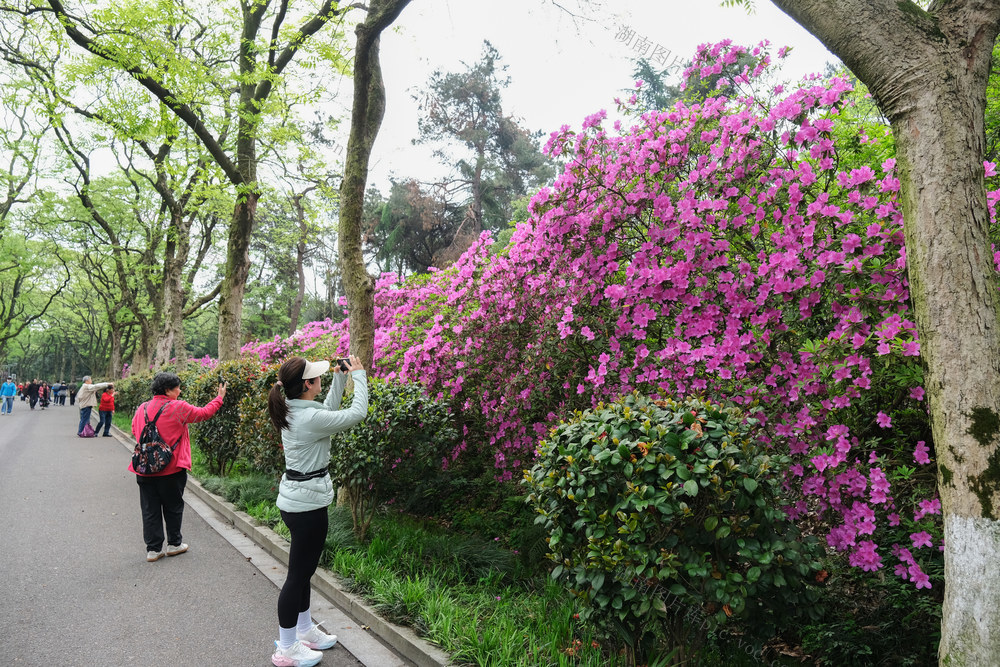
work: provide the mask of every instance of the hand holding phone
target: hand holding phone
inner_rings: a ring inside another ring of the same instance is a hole
[[[341,372],[348,372],[350,364],[350,358],[337,358],[334,362],[337,366]]]

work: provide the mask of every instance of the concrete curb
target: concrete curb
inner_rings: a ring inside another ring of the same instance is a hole
[[[341,589],[336,577],[327,570],[320,568],[312,578],[312,585],[320,592],[359,622],[369,627],[370,631],[387,643],[400,654],[420,667],[445,667],[454,664],[446,652],[418,636],[412,629],[392,623],[382,618],[358,596]],[[190,491],[275,559],[287,567],[288,561],[288,542],[268,527],[261,525],[249,515],[236,509],[234,505],[206,490],[194,476],[189,476],[187,486]],[[114,426],[113,430],[131,451],[131,435]]]

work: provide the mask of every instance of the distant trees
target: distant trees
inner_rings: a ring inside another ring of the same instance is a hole
[[[286,87],[295,77],[290,65],[299,62],[310,69],[322,61],[341,71],[347,65],[338,48],[339,32],[325,42],[316,37],[329,25],[335,25],[342,11],[333,0],[319,0],[313,4],[286,2],[276,5],[243,0],[234,8],[206,4],[159,3],[154,7],[133,3],[92,13],[85,7],[67,7],[59,0],[49,0],[45,5],[6,9],[5,13],[43,19],[25,27],[51,35],[53,29],[60,30],[79,48],[99,59],[94,68],[108,67],[120,74],[113,86],[131,91],[131,102],[148,111],[139,121],[173,124],[178,133],[185,127],[218,169],[234,194],[219,307],[219,355],[226,360],[237,357],[241,343],[243,299],[250,267],[249,248],[261,188],[257,178],[261,153],[275,137],[267,134],[289,120],[288,105],[299,99],[315,99],[316,77],[299,77],[297,93]],[[141,133],[142,124],[129,129]]]
[[[539,151],[539,133],[525,130],[518,120],[504,111],[501,91],[511,82],[499,52],[486,40],[480,59],[459,72],[433,72],[420,102],[419,137],[413,143],[434,146],[434,156],[451,169],[447,178],[431,182],[409,179],[394,184],[387,199],[369,217],[365,244],[380,263],[409,272],[424,272],[431,266],[445,266],[456,260],[484,230],[499,230],[508,226],[514,215],[516,202],[554,176],[553,163]]]

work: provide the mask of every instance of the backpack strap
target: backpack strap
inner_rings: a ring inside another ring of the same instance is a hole
[[[144,417],[146,425],[152,424],[155,425],[160,416],[163,412],[165,408],[169,405],[169,401],[163,404],[157,412],[152,421],[149,420],[148,413],[148,403],[143,406]],[[182,434],[170,449],[172,453],[180,443],[183,438]]]
[[[146,424],[155,424],[165,408],[168,404],[168,402],[165,402],[158,411],[152,421],[152,423],[149,419],[148,414],[148,403],[143,406],[144,416]]]

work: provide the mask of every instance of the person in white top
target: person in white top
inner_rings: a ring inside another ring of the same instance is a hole
[[[354,355],[338,361],[329,391],[323,404],[315,400],[322,390],[321,376],[330,369],[330,361],[310,362],[300,357],[291,357],[278,370],[278,381],[270,391],[268,399],[269,417],[281,435],[286,467],[280,483],[277,504],[283,520],[290,532],[288,572],[278,598],[279,637],[271,662],[277,667],[310,667],[322,660],[321,650],[333,648],[337,636],[324,633],[312,620],[310,609],[311,578],[317,568],[325,543],[328,527],[328,507],[334,499],[333,485],[327,470],[331,453],[330,436],[360,423],[368,413],[368,389],[366,372],[359,359]],[[355,387],[351,407],[339,410],[348,374],[354,379]]]
[[[109,382],[95,384],[91,384],[92,379],[90,375],[82,377],[82,384],[77,394],[77,400],[79,401],[80,415],[80,420],[78,430],[78,435],[82,435],[85,425],[90,422],[91,413],[93,409],[97,404],[96,392],[106,387],[111,386]]]

